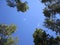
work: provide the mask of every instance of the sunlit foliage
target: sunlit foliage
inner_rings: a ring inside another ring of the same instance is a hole
[[[11,37],[13,36],[11,36],[13,32],[14,33],[16,29],[16,26],[13,24],[9,25],[9,26],[4,24],[0,24],[0,45],[15,45],[17,43],[15,41],[17,40]]]
[[[60,15],[60,1],[58,0],[42,0],[41,2],[45,4],[46,6],[44,10],[44,12],[46,12],[45,9],[49,11],[48,12],[49,12],[53,15],[56,15],[54,14],[59,13]],[[48,13],[45,14],[47,15]]]
[[[43,13],[46,18],[45,23],[44,21],[45,24],[44,25],[48,28],[56,32],[56,33],[60,33],[60,19],[57,19],[56,15],[59,14],[60,14],[60,0],[41,0],[42,3],[44,3],[46,7],[44,8]],[[52,22],[51,23],[51,21],[52,21]]]
[[[55,39],[54,37],[49,35],[48,33],[47,35],[45,31],[42,31],[42,29],[36,29],[36,30],[33,35],[34,41],[34,45],[59,45],[60,41],[60,37],[58,35]]]
[[[21,2],[21,0],[6,0],[8,6],[12,7],[16,7],[17,9],[17,11],[26,12],[29,8],[27,4],[27,2]]]
[[[44,26],[54,31],[56,31],[56,35],[57,33],[60,34],[60,20],[58,18],[56,21],[52,20],[46,19],[44,23],[45,23]]]
[[[45,8],[43,9],[43,13],[46,18],[44,22],[44,26],[49,29],[48,30],[51,29],[52,31],[55,31],[57,35],[56,35],[56,37],[51,36],[51,35],[48,34],[44,31],[42,29],[38,29],[37,27],[36,31],[33,33],[33,38],[34,38],[34,45],[60,45],[60,19],[59,19],[56,17],[57,14],[60,14],[60,0],[41,0],[41,2],[45,4]],[[58,35],[58,36],[57,36]]]

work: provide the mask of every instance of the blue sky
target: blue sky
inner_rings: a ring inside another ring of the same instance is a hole
[[[39,28],[46,29],[45,31],[51,35],[53,34],[55,37],[55,33],[51,33],[52,31],[47,31],[47,30],[49,29],[47,29],[43,26],[44,19],[45,17],[44,18],[42,11],[43,13],[44,5],[38,0],[22,0],[23,2],[26,1],[28,2],[29,10],[28,9],[25,13],[19,12],[17,11],[16,7],[14,8],[10,8],[12,7],[7,6],[7,4],[5,0],[0,0],[0,24],[6,24],[10,25],[11,24],[15,24],[17,27],[15,34],[17,37],[18,35],[19,41],[18,45],[34,45],[33,40],[33,34],[35,30],[35,28]]]

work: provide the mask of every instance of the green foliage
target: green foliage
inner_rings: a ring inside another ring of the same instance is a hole
[[[42,29],[36,29],[36,30],[33,35],[34,41],[34,45],[59,45],[60,41],[60,37],[58,36],[55,38],[51,36],[48,34],[47,35],[45,31],[42,31]]]
[[[51,12],[47,9],[44,9],[44,13],[43,11],[44,15],[44,16],[49,17],[51,16]]]
[[[6,43],[5,41],[4,45],[18,45],[16,44],[17,42],[17,38],[13,39],[15,38],[10,37],[8,39],[7,37]]]
[[[6,0],[8,6],[13,7],[15,7],[15,4],[13,3],[16,3],[10,0]]]
[[[56,13],[59,13],[60,14],[60,1],[59,0],[42,0],[42,3],[44,3],[46,5],[45,9],[42,11],[47,13],[44,13],[44,16],[48,16],[48,17],[51,17],[51,15],[53,16],[53,15],[55,15]],[[50,14],[52,14],[50,15]],[[49,16],[48,15],[49,15]]]
[[[60,34],[60,19],[57,19],[56,16],[57,13],[60,14],[60,1],[58,0],[42,0],[41,2],[45,4],[46,7],[43,9],[44,16],[46,17],[44,24],[45,28],[46,26],[47,28],[52,30],[56,32],[57,35],[57,33]],[[55,37],[54,39],[54,37],[49,35],[48,33],[47,35],[45,31],[42,31],[42,29],[36,29],[36,30],[33,35],[34,41],[34,45],[60,45],[60,35]]]
[[[42,31],[43,33],[42,29],[37,29],[36,27],[36,30],[34,34],[33,33],[33,37],[36,37],[37,34],[42,35]]]
[[[44,3],[48,1],[49,0],[43,0],[40,2]]]
[[[7,0],[7,5],[11,7],[16,7],[17,9],[17,11],[26,12],[29,8],[26,2],[21,2],[21,0]]]
[[[20,3],[16,5],[18,11],[22,11],[23,12],[27,11],[28,8],[29,10],[29,8],[25,2],[23,3],[20,4]]]
[[[46,0],[41,0],[45,2],[41,2],[44,3],[46,7],[44,8],[43,13],[44,13],[44,15],[46,18],[45,22],[44,22],[45,24],[44,23],[45,27],[46,27],[56,32],[56,33],[60,33],[60,19],[57,19],[56,16],[57,14],[60,14],[60,1],[59,0],[47,0],[47,1]],[[51,20],[51,21],[50,20]],[[51,22],[52,21],[52,22]]]
[[[13,24],[12,24],[9,26],[4,24],[0,24],[0,45],[15,45],[16,41],[15,43],[16,39],[13,39],[11,36],[11,34],[15,32],[16,30],[16,26]]]
[[[13,32],[14,34],[15,29],[16,31],[16,26],[12,24],[9,26],[8,26],[4,24],[0,24],[0,34],[6,35],[4,36],[11,35]]]
[[[44,23],[44,26],[54,31],[56,31],[56,35],[58,32],[60,35],[60,20],[58,18],[56,21],[48,19],[46,19]]]
[[[41,2],[45,4],[46,7],[43,9],[43,13],[46,18],[44,24],[45,27],[52,30],[53,31],[55,31],[57,35],[59,34],[59,36],[54,37],[52,36],[51,36],[41,29],[36,29],[36,30],[33,35],[34,41],[34,45],[60,45],[60,23],[60,19],[57,19],[56,16],[58,14],[60,14],[60,1],[58,0],[42,0]],[[58,33],[58,34],[57,34],[57,33]]]

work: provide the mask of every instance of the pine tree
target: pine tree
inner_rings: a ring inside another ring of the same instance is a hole
[[[44,2],[44,0],[42,0],[43,1],[41,2],[45,4],[46,2],[46,6],[43,11],[45,18],[46,16],[45,22],[45,26],[50,29],[54,31],[56,31],[56,33],[60,33],[60,19],[57,19],[56,15],[59,14],[60,14],[60,1],[58,0],[49,0]]]
[[[60,45],[60,18],[59,20],[56,16],[58,13],[60,16],[60,0],[41,0],[42,3],[44,3],[46,7],[43,9],[43,13],[46,18],[44,22],[44,25],[47,29],[48,27],[48,31],[49,29],[56,32],[56,36],[57,35],[59,36],[54,37],[48,34],[44,31],[42,30],[44,29],[39,29],[37,28],[35,32],[33,34],[34,41],[34,45]]]
[[[16,31],[16,26],[13,24],[9,25],[9,26],[4,24],[0,24],[0,45],[16,45],[16,41],[17,41],[15,37],[14,39],[11,35]]]
[[[16,7],[17,9],[17,11],[26,12],[29,8],[26,1],[25,2],[21,2],[21,0],[6,0],[8,6],[11,7]]]
[[[57,36],[55,39],[54,37],[49,35],[50,34],[46,34],[46,32],[41,29],[39,29],[37,28],[33,35],[34,41],[34,45],[59,45],[60,41],[60,36]]]

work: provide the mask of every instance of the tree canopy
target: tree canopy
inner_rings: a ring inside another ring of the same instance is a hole
[[[33,34],[34,41],[34,45],[59,45],[60,43],[60,36],[57,36],[55,39],[54,37],[49,35],[50,34],[46,34],[46,32],[41,29],[36,29],[36,30]]]
[[[46,18],[44,24],[45,22],[45,26],[50,29],[56,32],[56,33],[60,33],[60,19],[57,19],[56,15],[59,14],[60,16],[60,1],[58,0],[43,0],[40,2],[44,3],[46,7],[44,8],[43,13]]]
[[[55,37],[52,36],[48,34],[44,31],[42,31],[44,30],[40,28],[40,29],[37,28],[35,32],[33,34],[34,41],[34,45],[60,45],[60,18],[59,20],[56,16],[58,13],[60,16],[60,0],[41,0],[42,3],[45,4],[45,8],[43,9],[43,13],[45,17],[44,25],[47,29],[48,27],[48,31],[50,29],[53,31],[55,31],[57,36]]]
[[[21,2],[21,0],[6,0],[8,6],[11,7],[16,7],[17,9],[17,11],[26,12],[29,8],[26,1],[25,2]]]
[[[16,26],[14,24],[8,25],[4,24],[0,24],[0,45],[15,45],[16,43],[16,37],[15,39],[11,36],[13,32],[14,33],[16,30]]]

